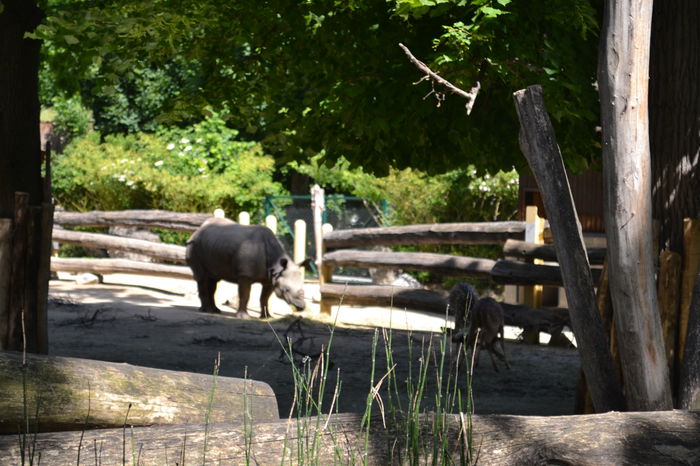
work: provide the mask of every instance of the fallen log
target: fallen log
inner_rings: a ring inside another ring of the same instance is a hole
[[[539,244],[513,239],[508,239],[505,243],[503,249],[504,256],[531,260],[534,259],[541,259],[545,261],[557,262],[557,253],[554,245],[550,244]],[[586,251],[590,264],[602,265],[604,261],[606,252],[606,248],[587,248]]]
[[[184,279],[192,279],[192,274],[190,268],[185,266],[169,265],[152,263],[123,259],[94,259],[72,258],[65,258],[51,257],[51,271],[56,272],[60,271],[77,273],[88,272],[99,274],[112,274],[119,273],[148,275]]]
[[[471,277],[478,278],[489,278],[491,270],[495,264],[495,260],[431,253],[409,252],[392,252],[343,249],[324,254],[322,261],[324,266],[365,267],[416,270],[423,270],[445,276]]]
[[[339,230],[326,233],[323,237],[324,248],[329,249],[386,245],[384,246],[430,244],[501,244],[510,238],[522,239],[525,231],[525,222],[510,221],[504,222],[482,222],[414,225],[376,228],[353,229]]]
[[[275,395],[268,384],[257,381],[157,369],[99,361],[27,354],[24,367],[22,353],[0,351],[0,434],[18,434],[30,422],[29,432],[60,431],[124,426],[126,418],[128,425],[141,426],[160,424],[182,424],[202,422],[207,414],[212,422],[242,422],[245,410],[249,412],[249,417],[256,421],[269,421],[278,419],[279,415]],[[214,400],[209,408],[211,394]],[[23,387],[26,382],[26,398]]]
[[[297,464],[362,464],[375,465],[398,464],[467,463],[463,441],[466,416],[445,415],[437,444],[434,437],[435,415],[423,414],[416,421],[420,434],[412,438],[420,445],[405,445],[405,422],[395,419],[386,429],[379,414],[370,418],[368,440],[366,444],[361,414],[335,414],[329,419],[325,416],[244,425],[225,423],[206,425],[165,426],[41,434],[28,438],[35,459],[58,466],[76,464],[78,458],[99,464],[207,464],[213,462],[220,464]],[[473,445],[470,461],[480,465],[566,464],[587,465],[614,464],[696,464],[700,458],[700,412],[686,411],[610,413],[580,416],[536,417],[501,415],[475,415],[471,417]],[[21,464],[20,446],[16,436],[0,436],[1,465]],[[433,459],[434,450],[443,457]]]
[[[110,250],[116,250],[146,255],[157,260],[185,263],[185,247],[172,244],[167,244],[132,238],[120,237],[112,235],[60,229],[54,228],[52,235],[53,241],[66,244],[74,244],[89,247],[93,247]]]
[[[57,211],[54,215],[54,223],[62,226],[83,227],[125,226],[143,228],[163,228],[177,231],[192,232],[199,228],[203,222],[212,217],[212,214],[196,213],[183,213],[159,210],[127,210],[123,211],[105,211],[75,212]]]

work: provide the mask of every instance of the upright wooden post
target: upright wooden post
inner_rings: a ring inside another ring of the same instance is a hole
[[[538,206],[526,206],[526,220],[525,241],[537,244],[544,244],[544,218],[538,216]],[[532,285],[523,287],[523,305],[533,308],[540,308],[542,303],[542,295],[543,285]],[[539,344],[539,331],[526,329],[523,335],[523,339],[526,343]],[[542,264],[545,262],[540,259],[534,259],[533,264]]]
[[[681,361],[685,352],[685,343],[687,334],[689,330],[688,324],[690,313],[690,307],[692,299],[692,293],[696,275],[700,269],[700,219],[694,219],[684,218],[683,241],[683,264],[681,280],[680,314],[678,331],[679,343],[679,361]]]
[[[610,284],[617,333],[629,407],[633,410],[649,410],[670,409],[672,405],[669,372],[666,364],[656,286],[652,240],[651,166],[649,148],[648,103],[649,52],[652,10],[652,0],[608,0],[605,5],[601,50],[598,73],[601,108],[605,202],[605,219],[610,271]]]
[[[666,250],[660,252],[659,264],[658,289],[660,309],[667,364],[671,373],[675,375],[677,366],[676,363],[677,358],[678,326],[680,299],[681,257],[678,253]]]
[[[605,219],[610,275],[610,287],[629,410],[652,410],[671,409],[672,403],[669,374],[666,362],[656,287],[652,237],[651,166],[649,146],[648,99],[649,54],[653,0],[607,0],[605,4],[598,72],[602,128]]]
[[[319,268],[319,281],[321,285],[327,284],[332,282],[332,277],[334,269],[333,265],[327,265],[322,262]],[[320,313],[331,314],[331,304],[326,298],[325,300],[322,292],[321,295]],[[322,236],[333,231],[332,225],[328,224],[322,224]],[[322,242],[321,256],[323,256],[326,251],[325,242]]]
[[[265,223],[268,228],[274,233],[277,234],[277,220],[275,216],[273,215],[268,215],[265,219]]]
[[[313,224],[315,243],[316,261],[317,267],[321,267],[322,263],[323,245],[323,241],[322,222],[323,224],[322,214],[325,209],[325,205],[324,190],[319,185],[315,184],[311,190],[311,205],[313,213]]]
[[[544,105],[541,86],[531,86],[514,94],[516,106],[521,125],[520,144],[539,186],[554,238],[554,243],[566,292],[571,320],[581,357],[583,368],[596,411],[601,412],[624,409],[624,398],[616,377],[601,317],[598,310],[591,271],[569,184],[552,125]]]
[[[293,258],[295,263],[300,264],[306,259],[306,222],[301,219],[297,219],[294,224],[294,245]],[[305,271],[304,267],[301,267],[301,271],[302,277],[305,277]]]
[[[8,349],[8,341],[9,335],[8,331],[9,317],[9,289],[12,263],[11,259],[12,245],[12,219],[0,219],[0,351]]]
[[[250,216],[248,212],[243,211],[239,213],[238,219],[238,223],[242,225],[250,225]]]
[[[680,368],[678,405],[679,409],[696,410],[700,409],[700,271],[696,273],[689,312],[689,325],[688,330],[682,363]]]

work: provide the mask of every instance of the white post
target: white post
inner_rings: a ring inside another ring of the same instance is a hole
[[[320,269],[322,262],[323,247],[322,244],[323,240],[322,223],[322,213],[325,209],[324,190],[319,185],[315,184],[311,190],[311,204],[313,212],[314,232],[316,255],[316,266]]]
[[[223,209],[219,208],[216,208],[213,214],[215,218],[225,218],[225,213]]]
[[[299,264],[304,261],[306,254],[306,222],[301,219],[297,219],[294,224],[294,245],[293,258],[295,263]],[[303,267],[301,269],[302,277],[305,277],[305,271]]]
[[[277,220],[275,216],[273,215],[268,215],[265,219],[265,223],[268,228],[274,233],[277,234]]]
[[[250,216],[248,212],[243,211],[239,213],[238,219],[238,223],[242,225],[250,225]]]

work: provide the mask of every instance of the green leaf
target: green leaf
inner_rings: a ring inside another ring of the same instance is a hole
[[[495,18],[499,16],[507,13],[506,11],[487,6],[484,6],[479,9],[487,18]]]
[[[79,41],[75,36],[71,35],[64,35],[64,41],[70,45],[75,45],[79,43]]]

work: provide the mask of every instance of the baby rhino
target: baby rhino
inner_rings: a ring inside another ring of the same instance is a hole
[[[494,356],[495,355],[505,363],[506,367],[511,369],[505,355],[504,334],[504,319],[502,307],[495,299],[488,297],[476,300],[476,293],[469,284],[458,284],[450,291],[450,304],[465,302],[465,306],[455,308],[455,331],[452,338],[453,342],[461,342],[465,335],[465,326],[467,337],[466,342],[467,348],[474,348],[476,364],[478,365],[480,349],[485,347],[489,353],[494,369],[498,371]],[[500,340],[500,351],[495,344]],[[474,347],[478,335],[478,345]],[[472,302],[471,307],[466,301]],[[461,298],[458,296],[466,296]]]
[[[262,289],[260,297],[261,318],[269,317],[268,301],[273,289],[276,295],[299,310],[303,310],[305,306],[301,269],[293,262],[271,230],[264,226],[252,226],[240,225],[230,220],[221,218],[213,218],[206,221],[191,237],[187,242],[186,259],[196,281],[201,305],[200,311],[216,313],[221,311],[215,306],[214,295],[219,280],[224,280],[238,284],[239,304],[236,316],[242,318],[248,318],[247,307],[252,283],[262,283]]]

